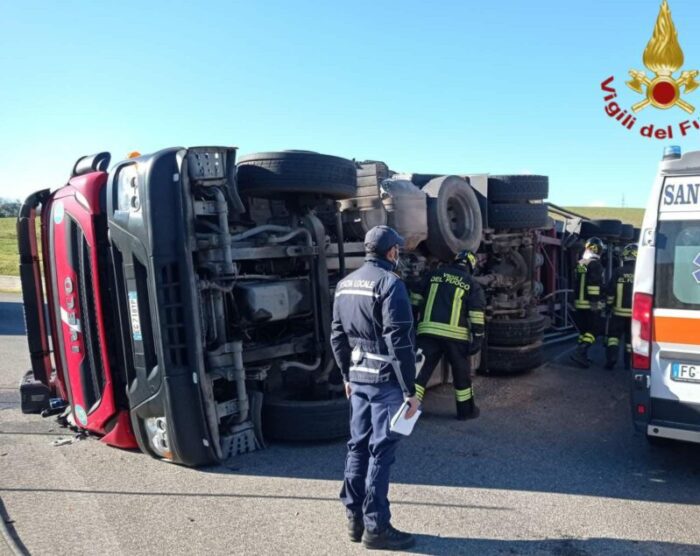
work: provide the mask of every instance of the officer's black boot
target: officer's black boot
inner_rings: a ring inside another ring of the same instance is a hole
[[[349,537],[352,542],[361,542],[364,531],[364,524],[362,516],[358,517],[354,516],[348,518],[348,531]]]
[[[583,368],[590,368],[590,361],[587,354],[590,345],[581,341],[577,346],[576,350],[570,355],[570,359]]]
[[[463,420],[474,419],[478,417],[480,413],[479,408],[475,405],[473,397],[466,401],[456,401],[456,418],[459,420]]]
[[[627,350],[625,350],[624,357],[624,365],[626,370],[630,370],[631,366],[631,352]]]
[[[605,369],[612,370],[615,366],[617,362],[617,358],[619,349],[619,346],[615,345],[616,346],[612,346],[608,345],[606,349],[606,360]]]
[[[396,529],[389,523],[388,527],[379,533],[375,533],[365,530],[362,539],[363,546],[368,549],[389,550],[403,550],[412,547],[415,543],[415,538],[409,533],[402,532]]]

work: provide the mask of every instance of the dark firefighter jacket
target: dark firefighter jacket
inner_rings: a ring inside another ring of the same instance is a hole
[[[575,300],[574,305],[577,310],[598,310],[602,308],[600,302],[603,294],[602,289],[604,287],[603,268],[601,262],[597,259],[581,259],[576,268],[576,279]]]
[[[634,261],[627,261],[622,266],[614,270],[607,287],[607,304],[612,310],[612,314],[621,317],[631,317],[632,311],[632,302],[635,264]]]
[[[419,335],[424,334],[469,343],[475,337],[483,336],[485,323],[484,309],[486,304],[484,292],[481,287],[466,270],[456,265],[449,265],[432,272],[412,295],[412,303],[420,308],[417,329]]]
[[[413,318],[408,292],[402,280],[392,270],[392,264],[384,259],[368,256],[364,265],[338,283],[335,294],[331,335],[331,345],[336,360],[345,381],[361,383],[377,383],[397,380],[405,396],[415,396],[415,359]]]

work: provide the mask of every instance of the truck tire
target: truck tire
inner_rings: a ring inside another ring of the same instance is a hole
[[[487,336],[489,345],[498,346],[521,346],[536,343],[542,341],[547,319],[540,314],[520,319],[491,319],[487,324]]]
[[[514,202],[546,199],[548,195],[549,182],[547,176],[533,175],[502,175],[488,177],[488,200],[491,202]]]
[[[283,194],[310,194],[339,199],[347,199],[356,196],[357,184],[356,166],[354,162],[343,158],[306,151],[283,151],[251,154],[240,158],[237,166],[238,188],[241,194],[259,197],[273,197]]]
[[[487,350],[487,365],[486,374],[513,374],[529,371],[542,365],[544,361],[542,342],[537,342],[529,345],[518,347],[501,347],[488,345]]]
[[[633,240],[631,241],[635,242],[639,242],[640,241],[640,237],[641,229],[637,227],[634,227]]]
[[[293,399],[282,393],[265,394],[262,416],[263,433],[267,439],[290,441],[325,441],[349,437],[349,424],[350,412],[348,400],[344,397],[334,399],[313,401],[304,401]]]
[[[630,224],[622,224],[620,239],[627,243],[634,241],[635,233],[634,226]]]
[[[604,238],[620,238],[622,231],[622,221],[615,219],[598,219],[590,221],[598,229],[598,235]]]
[[[580,229],[579,234],[581,238],[586,239],[599,236],[601,233],[599,229],[593,222],[589,221],[582,221]]]
[[[441,176],[431,180],[422,188],[427,196],[428,236],[426,243],[429,251],[436,257],[443,260],[450,260],[460,251],[466,249],[477,251],[482,239],[482,220],[478,200],[470,185],[463,179],[457,176]]]
[[[549,222],[548,209],[545,204],[514,203],[494,203],[489,205],[488,217],[489,216],[488,227],[498,229],[514,229],[543,228],[547,227]]]

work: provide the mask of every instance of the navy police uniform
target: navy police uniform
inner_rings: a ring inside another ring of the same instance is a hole
[[[340,496],[350,520],[364,520],[364,528],[371,533],[380,533],[390,527],[390,514],[388,496],[390,468],[395,459],[396,445],[400,435],[389,431],[390,417],[403,405],[404,399],[415,395],[415,352],[413,340],[413,319],[408,292],[402,280],[393,271],[395,265],[382,256],[395,245],[403,246],[403,239],[391,228],[379,225],[368,232],[364,241],[368,254],[363,266],[339,282],[335,292],[331,338],[332,350],[345,382],[349,382],[351,389],[351,438],[348,445],[343,487]]]

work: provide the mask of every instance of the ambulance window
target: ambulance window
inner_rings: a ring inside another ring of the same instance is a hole
[[[665,221],[660,223],[658,231],[656,261],[656,307],[700,310],[700,221]]]

